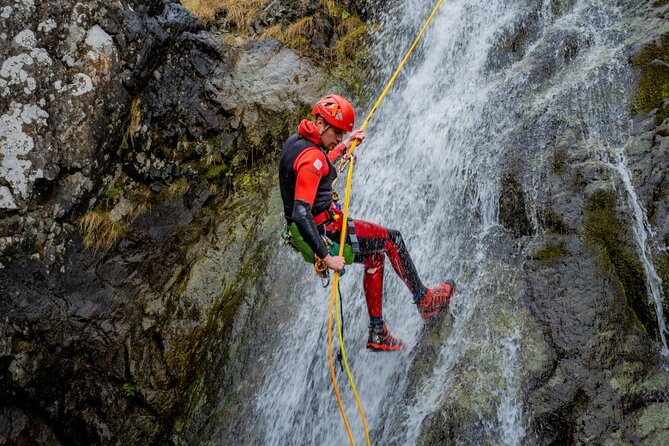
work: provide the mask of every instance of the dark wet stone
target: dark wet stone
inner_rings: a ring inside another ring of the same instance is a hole
[[[183,199],[179,198],[173,202],[164,201],[140,216],[133,223],[133,228],[137,230],[146,231],[150,236],[158,241],[163,241],[175,234],[178,229],[190,223],[193,219],[193,215],[186,207]]]

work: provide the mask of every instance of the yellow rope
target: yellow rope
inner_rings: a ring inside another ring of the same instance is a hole
[[[338,400],[342,417],[352,446],[355,445],[337,388],[336,379],[334,372],[331,337],[332,323],[332,311],[336,314],[339,341],[344,365],[356,402],[362,421],[367,446],[371,446],[370,438],[364,411],[352,376],[349,368],[345,350],[340,315],[336,310],[339,297],[338,290],[339,272],[334,272],[330,300],[330,312],[328,328],[329,332],[328,342],[329,346],[330,368],[333,384]],[[385,97],[432,20],[436,15],[444,0],[439,0],[432,12],[389,81],[359,129],[364,130]],[[339,256],[343,256],[347,229],[348,212],[354,162],[354,158],[349,156],[350,161],[347,179],[344,203],[342,227],[339,248]],[[347,153],[351,155],[358,145],[356,139]]]
[[[330,295],[330,306],[328,322],[328,341],[329,363],[330,373],[335,394],[337,398],[339,407],[351,445],[355,444],[345,412],[342,400],[341,399],[336,382],[336,377],[334,363],[334,359],[332,353],[333,336],[332,335],[332,319],[333,321],[332,312],[333,306],[334,304],[336,309],[336,304],[334,301],[336,293]]]

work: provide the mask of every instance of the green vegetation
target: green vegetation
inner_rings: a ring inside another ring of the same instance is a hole
[[[123,191],[121,188],[111,188],[105,193],[106,197],[114,199],[119,197],[122,195]]]
[[[206,178],[210,179],[214,179],[218,177],[223,173],[225,172],[226,166],[223,164],[218,165],[210,166],[205,174]]]
[[[272,26],[264,31],[261,38],[266,39],[275,39],[287,46],[301,52],[305,52],[309,50],[311,41],[309,37],[315,30],[316,25],[314,20],[314,16],[306,16],[291,24],[284,29],[279,25]]]
[[[266,268],[277,245],[273,243],[263,243],[262,238],[274,234],[275,222],[269,223],[267,212],[271,184],[277,182],[274,167],[271,163],[263,163],[236,173],[231,180],[235,190],[228,199],[220,202],[215,210],[216,216],[223,225],[218,233],[223,239],[216,243],[224,250],[218,255],[226,259],[226,268],[222,275],[223,290],[207,310],[205,321],[183,340],[184,346],[177,346],[174,351],[186,351],[194,346],[202,351],[214,351],[222,354],[208,356],[206,362],[194,371],[194,375],[188,380],[187,401],[175,422],[176,430],[202,405],[212,401],[222,404],[222,412],[234,416],[240,399],[234,394],[226,391],[223,401],[219,400],[219,389],[205,384],[219,380],[220,370],[227,370],[231,377],[235,377],[240,366],[238,355],[244,355],[244,344],[240,337],[230,338],[232,324],[240,308],[266,272]],[[183,293],[197,272],[192,270],[183,278],[185,283],[178,286]],[[187,361],[189,357],[185,356],[174,360]],[[262,299],[255,304],[262,304]]]
[[[182,0],[182,4],[201,20],[205,23],[211,23],[220,15],[224,16],[224,26],[239,28],[243,29],[247,27],[260,8],[265,2],[265,0]]]
[[[123,148],[128,148],[128,140],[130,140],[130,144],[134,144],[134,137],[139,131],[141,127],[142,112],[141,107],[141,101],[139,97],[135,97],[131,104],[130,113],[130,122],[125,132],[121,146]]]
[[[559,242],[557,243],[549,243],[543,248],[536,252],[532,257],[537,260],[546,262],[550,262],[566,256],[570,254],[564,242]]]
[[[662,281],[662,293],[664,297],[664,308],[669,308],[669,254],[666,252],[660,252],[657,257],[655,263],[656,269]]]
[[[167,200],[172,201],[187,194],[191,187],[188,181],[185,177],[181,177],[175,181],[163,190],[163,195]]]
[[[656,329],[655,316],[647,304],[647,289],[645,272],[638,258],[626,246],[624,240],[624,224],[615,216],[616,197],[615,193],[610,191],[597,191],[589,198],[586,209],[586,241],[600,251],[600,258],[604,265],[615,277],[633,317],[645,333],[651,332],[655,335]]]
[[[136,394],[136,387],[131,383],[124,383],[122,387],[126,396],[135,396]]]
[[[104,197],[100,202],[99,207],[90,211],[78,220],[79,231],[82,235],[84,246],[96,252],[106,253],[112,250],[126,233],[130,224],[139,215],[151,207],[154,194],[146,187],[138,187],[132,191],[127,185],[110,187],[105,193]],[[125,202],[122,211],[113,215],[113,210],[122,198]]]
[[[664,104],[665,99],[669,98],[669,34],[662,37],[656,46],[647,47],[638,54],[634,61],[634,66],[641,70],[641,75],[638,90],[633,105],[633,112],[638,114],[643,113],[647,113],[654,109],[659,109],[656,116],[656,124],[660,125],[669,114],[669,105]]]
[[[561,216],[556,212],[551,209],[546,209],[538,214],[539,221],[542,227],[550,233],[555,234],[564,235],[574,233],[574,229],[564,222]]]
[[[661,183],[653,187],[652,194],[647,207],[647,215],[650,223],[656,223],[656,219],[658,207],[658,204],[666,200],[669,195],[669,183]]]
[[[552,164],[553,171],[558,174],[564,173],[566,169],[566,153],[564,149],[556,151],[553,157]]]
[[[507,32],[502,38],[502,46],[503,50],[507,53],[515,53],[522,49],[526,45],[528,36],[528,29],[526,23],[521,23],[512,30]]]
[[[202,150],[201,144],[196,141],[189,140],[185,137],[181,137],[175,146],[172,146],[162,143],[159,138],[156,138],[156,142],[158,143],[159,151],[165,158],[171,161],[189,161],[198,157],[198,152]]]

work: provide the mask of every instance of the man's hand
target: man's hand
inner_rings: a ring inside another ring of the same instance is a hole
[[[343,269],[345,265],[345,261],[344,257],[340,256],[333,256],[328,254],[323,260],[328,268],[339,272]]]
[[[345,146],[346,144],[347,149],[350,149],[353,144],[354,141],[358,140],[358,144],[359,144],[366,138],[366,134],[364,130],[356,130],[352,132],[351,133],[344,142]]]

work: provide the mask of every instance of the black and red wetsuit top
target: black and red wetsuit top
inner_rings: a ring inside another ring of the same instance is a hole
[[[280,157],[279,176],[279,182],[286,220],[290,223],[296,223],[300,233],[318,257],[323,258],[328,254],[327,248],[321,238],[313,217],[329,210],[333,202],[333,183],[337,176],[336,167],[331,163],[343,153],[346,148],[344,144],[340,144],[328,153],[321,145],[321,139],[316,125],[311,121],[303,120],[298,127],[298,133],[291,136],[285,143]]]

